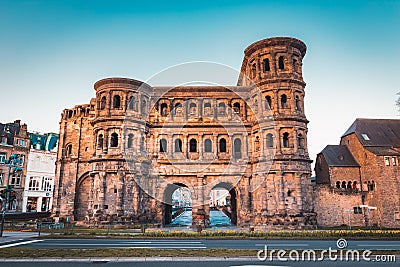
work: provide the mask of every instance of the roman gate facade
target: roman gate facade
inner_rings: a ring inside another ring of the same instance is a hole
[[[288,225],[296,226],[313,225],[315,218],[312,208],[310,180],[311,169],[307,146],[307,121],[304,110],[305,83],[302,74],[302,61],[306,51],[305,43],[293,38],[279,37],[260,40],[245,49],[243,63],[236,86],[153,86],[137,80],[125,78],[105,78],[93,84],[97,96],[87,104],[64,110],[60,123],[60,140],[56,172],[53,216],[88,223],[98,223],[102,221],[171,223],[172,193],[179,187],[187,187],[191,192],[192,198],[193,224],[209,225],[209,200],[211,189],[223,187],[230,192],[231,212],[231,222],[238,225]]]

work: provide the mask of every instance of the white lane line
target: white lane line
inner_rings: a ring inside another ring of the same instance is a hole
[[[202,242],[192,241],[182,241],[174,242],[176,241],[166,242],[152,241],[148,242],[134,241],[127,241],[123,242],[119,242],[122,244],[155,244],[202,244]]]
[[[356,245],[360,247],[369,246],[385,247],[400,247],[400,244],[395,244],[391,245],[387,244],[386,245],[380,244],[366,244],[362,245]]]
[[[0,248],[5,248],[17,246],[33,243],[40,242],[44,240],[29,240],[31,241],[26,241],[22,242],[14,243],[0,246]]]
[[[309,246],[309,244],[287,244],[271,243],[267,243],[265,244],[255,244],[255,246],[266,246],[264,245],[271,246],[293,246],[291,247],[300,246]]]
[[[132,246],[127,248],[142,248],[147,249],[145,248],[152,249],[205,249],[208,247],[202,246],[197,247],[187,246],[188,247],[180,246],[182,247],[174,246],[175,247],[170,246],[166,247],[162,246],[144,246]]]

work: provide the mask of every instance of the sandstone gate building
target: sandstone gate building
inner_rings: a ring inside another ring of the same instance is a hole
[[[226,188],[231,194],[231,222],[238,225],[285,225],[300,226],[314,224],[315,216],[312,212],[310,181],[311,169],[307,146],[307,121],[304,110],[305,83],[302,74],[302,61],[306,51],[306,44],[294,38],[278,37],[255,42],[245,49],[241,72],[236,86],[184,86],[170,87],[152,86],[137,80],[125,78],[106,78],[95,83],[96,96],[87,104],[63,110],[60,126],[60,139],[56,169],[54,204],[53,212],[57,217],[90,223],[102,221],[150,221],[165,224],[171,223],[171,208],[172,194],[178,186],[186,187],[192,192],[193,224],[209,224],[209,196],[213,188]]]

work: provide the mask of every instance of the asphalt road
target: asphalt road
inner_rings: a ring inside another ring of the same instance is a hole
[[[201,267],[205,266],[214,267],[237,267],[254,266],[252,267],[261,266],[286,266],[303,267],[332,266],[336,267],[343,266],[376,266],[376,263],[360,262],[345,262],[341,261],[335,262],[330,261],[314,262],[261,262],[254,260],[237,260],[233,261],[229,260],[208,260],[186,261],[166,260],[164,261],[118,261],[114,262],[100,261],[56,261],[58,262],[51,261],[29,262],[0,262],[1,266],[20,267],[30,267],[34,266],[49,267],[54,267],[55,264],[58,267],[65,267],[69,266],[80,267],[94,266],[99,267],[109,267],[113,266],[124,267],[138,266],[149,267],[164,267],[168,266],[181,267]],[[400,266],[395,262],[391,263],[383,263],[378,266],[390,267]]]
[[[109,239],[101,238],[99,239],[35,239],[17,240],[10,242],[0,243],[0,248],[13,247],[48,248],[57,249],[83,249],[106,248],[143,248],[166,249],[203,249],[218,248],[241,249],[262,249],[267,245],[269,249],[285,249],[289,250],[294,249],[298,250],[311,249],[320,250],[332,248],[337,249],[337,240],[276,240],[254,239],[161,239]],[[366,249],[373,250],[400,250],[400,240],[347,240],[347,244],[346,249],[357,249],[362,250]]]

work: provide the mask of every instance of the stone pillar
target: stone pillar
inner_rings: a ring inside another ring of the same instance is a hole
[[[199,133],[199,141],[198,146],[199,160],[203,160],[204,152],[203,141],[203,137],[204,139],[203,133]]]
[[[42,210],[41,211],[42,201],[42,197],[38,197],[37,204],[37,210],[36,208],[37,212],[41,212]]]

